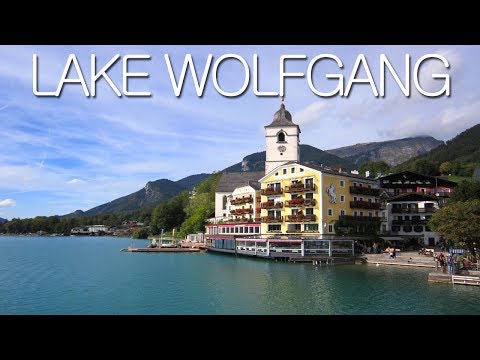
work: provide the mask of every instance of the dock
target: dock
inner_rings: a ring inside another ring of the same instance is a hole
[[[429,273],[428,277],[428,281],[432,282],[445,283],[449,283],[455,285],[459,284],[464,285],[469,285],[480,286],[480,280],[479,271],[463,270],[458,274],[454,274],[452,275],[447,273],[439,272],[435,272]]]
[[[145,248],[132,248],[128,247],[130,248],[124,248],[119,251],[126,252],[147,252],[151,253],[166,252],[200,252],[200,248],[175,247],[167,247]]]

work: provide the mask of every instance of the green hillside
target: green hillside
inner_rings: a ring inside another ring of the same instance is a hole
[[[471,177],[475,168],[480,166],[480,123],[466,130],[447,142],[433,149],[425,155],[416,157],[397,166],[392,169],[394,172],[407,170],[434,176],[442,174],[447,175],[449,174],[458,176]]]

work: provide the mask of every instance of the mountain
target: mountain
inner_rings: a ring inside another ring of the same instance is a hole
[[[211,174],[202,173],[200,174],[192,175],[177,181],[173,181],[168,179],[162,179],[148,182],[145,187],[133,193],[95,207],[86,211],[79,210],[64,216],[80,216],[84,215],[88,216],[95,215],[102,213],[108,213],[124,211],[133,211],[148,207],[153,207],[162,201],[170,199],[182,191],[187,190],[191,190],[197,185],[210,176]]]
[[[460,133],[452,139],[441,145],[433,149],[427,154],[412,159],[394,168],[395,171],[400,171],[407,170],[424,173],[430,175],[437,175],[440,173],[445,173],[462,176],[471,177],[475,168],[480,166],[480,123]],[[440,171],[440,165],[444,168]]]
[[[337,156],[309,145],[302,144],[300,147],[300,161],[306,163],[328,166],[338,168],[340,167],[346,170],[351,170],[356,168],[355,164],[350,159],[343,159]],[[231,166],[222,171],[229,172],[252,171],[263,171],[265,167],[266,152],[262,151],[245,156],[242,161]]]
[[[7,222],[9,220],[0,217],[0,224],[3,223]]]
[[[383,161],[392,166],[400,164],[414,157],[428,153],[428,152],[444,143],[430,136],[419,136],[417,137],[406,138],[381,142],[361,143],[349,146],[332,149],[326,151],[354,163],[357,167],[363,163],[370,161]]]

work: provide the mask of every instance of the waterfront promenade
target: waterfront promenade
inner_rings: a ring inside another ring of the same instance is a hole
[[[365,260],[367,264],[380,265],[386,265],[409,266],[420,267],[435,268],[436,264],[435,260],[433,256],[419,255],[417,251],[406,251],[404,252],[400,251],[396,253],[396,257],[392,259],[387,253],[375,254],[367,254],[360,256]]]

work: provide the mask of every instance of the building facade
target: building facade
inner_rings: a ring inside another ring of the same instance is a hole
[[[386,240],[412,240],[427,246],[433,246],[439,243],[441,239],[439,235],[431,230],[428,226],[428,221],[436,211],[446,203],[455,190],[456,183],[439,177],[424,175],[408,171],[406,171],[379,177],[378,182],[381,191],[380,197],[384,205],[381,217],[382,222],[381,227],[382,237]]]

